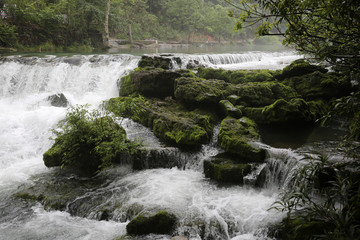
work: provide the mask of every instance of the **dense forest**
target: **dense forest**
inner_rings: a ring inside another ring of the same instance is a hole
[[[239,14],[241,11],[221,0],[110,0],[106,1],[88,0],[0,0],[1,11],[0,28],[0,47],[9,47],[18,48],[34,46],[42,46],[46,48],[55,46],[60,47],[89,46],[99,48],[105,46],[107,37],[125,39],[131,42],[135,40],[154,39],[162,41],[173,41],[186,43],[195,42],[243,41],[249,38],[254,38],[253,29],[234,31],[235,19],[228,16],[229,10]]]

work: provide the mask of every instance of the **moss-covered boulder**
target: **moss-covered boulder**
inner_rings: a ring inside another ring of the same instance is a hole
[[[261,162],[265,160],[266,154],[265,149],[260,149],[251,145],[250,142],[259,141],[260,137],[256,123],[248,118],[244,117],[240,119],[236,119],[229,117],[221,121],[221,126],[220,131],[218,137],[218,142],[222,149],[231,154],[237,157],[237,162]]]
[[[226,100],[221,100],[219,103],[221,114],[225,116],[230,116],[236,118],[240,118],[242,117],[242,113],[240,109],[235,107],[234,106],[230,101]]]
[[[130,95],[134,93],[140,93],[148,97],[154,97],[163,98],[169,96],[174,96],[174,83],[175,79],[181,77],[183,72],[176,72],[162,69],[158,68],[139,68],[132,72],[128,75],[122,78],[119,85],[120,91],[120,96],[126,96]],[[186,73],[190,74],[189,72]]]
[[[297,98],[289,101],[282,99],[277,100],[276,102],[270,105],[263,108],[262,113],[264,117],[266,122],[272,123],[283,122],[292,122],[290,121],[297,122],[312,121],[314,118],[309,111],[309,107],[305,100]]]
[[[204,106],[208,104],[213,104],[213,106],[216,106],[220,100],[224,99],[225,96],[228,95],[227,90],[228,84],[223,81],[219,80],[207,80],[199,78],[189,77],[182,77],[175,80],[175,98],[181,101],[186,104],[191,105],[200,105]]]
[[[208,113],[197,110],[190,111],[177,102],[172,100],[165,101],[161,101],[154,99],[149,99],[130,97],[121,97],[110,99],[108,109],[118,115],[123,116],[130,117],[134,120],[152,129],[155,135],[165,142],[185,147],[196,146],[206,143],[210,140],[214,123],[213,117]]]
[[[278,100],[272,104],[262,108],[261,107],[255,108],[250,107],[248,108],[244,108],[243,111],[244,115],[252,119],[256,122],[260,124],[288,123],[307,123],[314,122],[326,113],[328,109],[328,105],[324,101],[320,100],[307,102],[303,99],[295,98],[288,101],[281,99]]]
[[[227,90],[232,94],[228,96],[228,100],[232,102],[232,104],[237,105],[250,106],[254,107],[265,106],[274,103],[278,99],[290,99],[298,96],[298,94],[291,88],[281,83],[275,82],[264,82],[260,83],[256,82],[249,82],[251,83],[232,85]]]
[[[335,73],[324,73],[317,71],[312,73],[300,76],[295,76],[284,80],[283,83],[289,86],[297,91],[303,98],[307,100],[322,99],[330,99],[334,97],[339,97],[347,95],[351,92],[351,83],[347,79],[343,78],[339,74]]]
[[[274,79],[273,74],[274,76],[274,72],[269,70],[235,70],[237,71],[229,70],[218,69],[208,68],[199,68],[198,71],[198,76],[205,79],[216,79],[223,80],[228,83],[237,84],[251,82],[260,82],[273,81]]]
[[[290,78],[296,76],[300,76],[312,73],[317,71],[323,73],[329,72],[328,71],[328,70],[321,66],[311,64],[303,59],[298,59],[293,62],[289,65],[284,68],[281,73],[275,76],[277,79],[282,80],[288,78]]]
[[[229,158],[225,158],[221,156],[217,156],[212,159],[204,161],[204,169],[205,177],[212,179],[218,182],[222,182],[238,184],[243,184],[243,178],[251,172],[251,167],[248,163],[241,164],[235,162]]]
[[[161,211],[154,215],[149,217],[143,216],[145,215],[140,215],[133,219],[126,227],[127,233],[130,235],[143,235],[152,233],[157,234],[170,234],[174,228],[177,221],[177,219],[174,215],[169,213],[165,211]]]
[[[120,126],[114,122],[112,118],[108,116],[100,118],[95,117],[80,107],[76,107],[71,109],[64,121],[60,122],[59,126],[62,130],[57,135],[55,142],[51,148],[43,154],[43,158],[44,162],[47,167],[66,166],[77,169],[81,171],[90,173],[110,165],[116,162],[124,152],[130,152],[136,149],[138,146],[127,139],[125,130]]]
[[[138,67],[142,67],[141,68],[145,67],[149,67],[167,69],[171,69],[173,66],[172,59],[168,57],[164,56],[153,56],[143,55],[141,58],[141,59],[138,64]]]

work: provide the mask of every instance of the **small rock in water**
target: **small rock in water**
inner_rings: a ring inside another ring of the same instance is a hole
[[[50,101],[51,105],[57,107],[67,107],[69,103],[67,99],[63,93],[58,93],[60,94],[56,94],[49,96],[47,100]]]

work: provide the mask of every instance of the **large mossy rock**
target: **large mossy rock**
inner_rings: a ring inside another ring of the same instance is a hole
[[[328,71],[328,70],[321,66],[311,64],[303,59],[298,59],[293,62],[289,65],[284,68],[280,74],[276,75],[276,78],[280,80],[293,77],[296,76],[300,76],[312,73],[317,71],[323,73],[329,72]]]
[[[327,104],[321,100],[307,102],[303,99],[295,98],[288,101],[281,99],[278,100],[272,104],[262,108],[244,108],[243,111],[244,115],[252,119],[256,122],[260,124],[289,123],[307,123],[314,122],[320,117],[327,112],[328,108]]]
[[[273,81],[274,79],[273,74],[274,76],[275,72],[268,70],[235,70],[237,71],[229,70],[218,69],[208,68],[199,68],[198,71],[198,75],[200,78],[209,79],[216,79],[223,80],[228,83],[237,84],[251,82],[262,82]]]
[[[232,85],[228,88],[228,92],[232,93],[227,99],[232,102],[233,105],[251,106],[254,107],[265,106],[274,103],[278,99],[290,99],[298,96],[296,92],[291,88],[281,83],[275,82],[264,82],[260,83],[256,82],[249,82],[251,83]]]
[[[171,71],[158,68],[139,68],[132,72],[128,75],[122,78],[119,84],[120,92],[120,96],[126,96],[130,95],[134,93],[139,93],[143,95],[148,97],[152,97],[163,98],[169,96],[174,96],[174,83],[175,79],[180,77],[183,75],[191,75],[191,73],[187,71]]]
[[[169,213],[165,211],[161,211],[154,215],[149,217],[143,216],[145,215],[140,215],[133,219],[126,227],[127,233],[130,235],[143,235],[152,233],[157,234],[170,234],[174,228],[177,221],[177,219],[174,215]]]
[[[152,129],[155,135],[164,141],[168,143],[186,147],[197,146],[209,142],[214,125],[214,119],[210,114],[197,110],[190,111],[177,102],[175,101],[161,101],[154,99],[150,99],[127,97],[121,97],[117,98],[109,99],[108,109],[118,115],[129,117],[138,122]]]
[[[105,164],[111,164],[117,162],[123,152],[129,152],[136,149],[136,145],[127,140],[125,131],[122,127],[115,123],[111,117],[104,117],[92,120],[72,116],[72,117],[67,120],[72,123],[71,128],[69,126],[67,131],[58,136],[55,140],[55,142],[51,148],[43,154],[43,159],[45,166],[50,167],[62,166],[74,168],[80,171],[90,173],[96,172],[98,170]]]
[[[204,106],[210,104],[217,105],[220,100],[224,99],[227,94],[228,96],[227,90],[228,84],[223,81],[219,80],[207,80],[199,78],[191,77],[182,77],[175,80],[175,98],[181,101],[186,104],[191,105]]]
[[[144,55],[143,57],[142,55],[140,62],[139,60],[138,67],[144,68],[142,67],[149,67],[167,69],[172,69],[173,66],[172,59],[168,57],[164,56],[150,56]]]
[[[284,80],[283,83],[289,86],[297,91],[303,98],[307,100],[322,99],[332,99],[330,98],[345,96],[351,92],[351,83],[340,75],[336,73],[324,73],[317,71],[312,73],[300,76],[295,76]]]
[[[204,169],[205,177],[212,179],[218,182],[230,183],[239,184],[244,184],[244,176],[248,175],[251,171],[251,165],[246,163],[242,164],[234,162],[232,159],[221,156],[217,156],[212,159],[204,161]]]
[[[224,119],[221,123],[221,128],[218,137],[218,142],[223,150],[237,157],[237,161],[242,162],[261,162],[265,160],[266,154],[265,149],[260,149],[251,145],[250,142],[259,141],[260,137],[256,123],[248,118],[244,117],[240,119],[236,119],[229,117]]]

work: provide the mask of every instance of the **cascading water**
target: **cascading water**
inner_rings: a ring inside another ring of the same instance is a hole
[[[86,179],[73,175],[59,174],[57,170],[47,169],[43,164],[42,155],[52,144],[50,129],[67,113],[65,108],[51,106],[47,97],[59,93],[64,94],[70,104],[90,104],[95,108],[104,100],[117,96],[117,79],[136,67],[140,58],[128,55],[101,55],[99,56],[83,56],[61,57],[47,56],[43,58],[14,56],[0,59],[0,239],[112,239],[126,234],[125,227],[129,218],[141,212],[152,212],[160,210],[167,210],[176,214],[180,218],[174,233],[186,236],[190,239],[231,239],[236,240],[267,239],[266,226],[282,219],[282,214],[267,210],[276,199],[281,188],[299,156],[290,150],[281,150],[262,145],[269,152],[266,184],[264,188],[255,188],[251,186],[225,186],[219,185],[205,178],[202,172],[202,161],[220,152],[216,145],[216,135],[220,127],[215,127],[214,140],[196,153],[185,153],[176,148],[168,148],[162,145],[148,129],[127,119],[120,120],[131,139],[141,139],[147,147],[159,149],[164,152],[171,152],[171,157],[178,159],[180,167],[143,170],[134,172],[127,166],[120,166],[108,171],[93,179]],[[258,68],[267,64],[271,67],[279,64],[278,60],[285,56],[280,65],[286,64],[299,57],[293,54],[273,53],[273,58],[281,57],[274,63],[270,53],[249,53],[247,57],[235,57],[228,54],[203,57],[179,54],[183,62],[187,59],[198,59],[218,67],[227,65],[231,68],[246,68],[255,61],[261,63]],[[25,202],[12,196],[19,190],[40,182],[52,188],[55,195],[60,184],[66,190],[59,190],[60,197],[67,198],[62,211],[45,211],[42,204]],[[170,236],[154,236],[147,239],[170,239]],[[258,172],[265,166],[260,165]]]
[[[269,69],[273,70],[277,69],[281,69],[295,60],[301,57],[294,52],[285,51],[283,52],[248,52],[244,53],[222,54],[206,54],[190,55],[186,54],[175,55],[172,59],[172,63],[175,68],[185,68],[189,66],[201,66],[215,68],[220,68],[229,70],[246,69]]]

